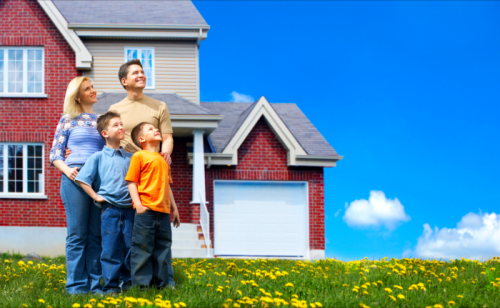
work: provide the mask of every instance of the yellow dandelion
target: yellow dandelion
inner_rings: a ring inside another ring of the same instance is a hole
[[[442,308],[444,307],[440,304],[436,304],[432,307],[437,308]]]
[[[92,308],[92,305],[90,304],[86,304],[85,303],[84,308]]]
[[[448,305],[453,306],[455,305],[455,302],[454,301],[450,301],[449,300]]]
[[[98,300],[94,299],[90,299],[89,302],[92,304],[96,302]]]
[[[394,296],[390,295],[388,296],[394,301],[396,301],[396,298]]]
[[[323,307],[321,303],[319,302],[315,302],[316,306],[321,307]]]
[[[42,299],[40,299],[37,301],[43,304],[46,302]]]
[[[463,298],[463,295],[457,295],[458,298]]]
[[[401,294],[399,294],[396,296],[400,299],[405,299],[405,296]]]
[[[99,303],[98,302],[97,307],[102,308],[106,307],[102,304],[100,303]]]
[[[234,302],[233,307],[238,308],[240,307],[240,305],[236,303],[235,304]]]
[[[79,308],[80,306],[80,304],[76,303],[75,303],[71,306],[74,308]]]
[[[293,287],[295,286],[291,283],[287,283],[286,285],[285,283],[285,287]]]
[[[385,291],[389,293],[392,293],[392,290],[389,288],[384,288],[384,292]]]

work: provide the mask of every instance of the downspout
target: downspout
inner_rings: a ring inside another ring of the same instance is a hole
[[[198,43],[197,41],[198,48],[200,47],[202,34],[202,28],[200,28],[199,30],[199,34]]]

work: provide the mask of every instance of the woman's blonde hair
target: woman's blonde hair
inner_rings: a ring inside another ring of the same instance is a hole
[[[82,109],[80,103],[76,99],[80,92],[82,83],[87,80],[92,83],[92,79],[88,77],[80,76],[82,77],[77,77],[70,81],[68,85],[66,93],[64,102],[63,113],[68,115],[71,119],[77,117],[82,113]]]

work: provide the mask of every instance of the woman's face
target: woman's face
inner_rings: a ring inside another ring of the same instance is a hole
[[[94,90],[92,83],[88,80],[86,80],[82,83],[78,97],[76,99],[80,104],[85,105],[92,105],[96,103],[97,101],[97,95],[95,89]]]

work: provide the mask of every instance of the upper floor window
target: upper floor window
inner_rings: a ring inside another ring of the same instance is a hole
[[[0,95],[29,96],[39,94],[44,94],[44,49],[39,47],[2,47],[0,50]]]
[[[125,47],[125,62],[129,61],[133,59],[140,59],[143,66],[144,72],[146,76],[146,89],[155,89],[155,63],[154,48]]]
[[[43,197],[44,191],[44,161],[43,144],[29,143],[0,143],[0,197],[20,198]]]

